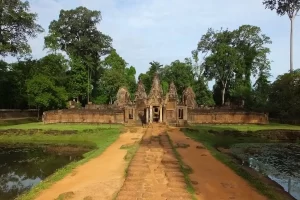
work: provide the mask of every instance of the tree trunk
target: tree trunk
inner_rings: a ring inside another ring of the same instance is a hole
[[[293,17],[291,18],[290,19],[291,25],[290,29],[291,27],[290,34],[290,72],[293,72],[293,31],[294,21],[294,17]]]
[[[222,106],[224,106],[225,102],[225,91],[226,87],[223,87],[222,92]]]
[[[39,121],[40,117],[40,112],[39,105],[37,111],[38,109],[38,116],[37,118]]]
[[[89,66],[88,69],[88,83],[87,94],[88,92],[87,97],[87,105],[89,102],[89,89],[90,83],[89,85],[90,80],[89,71]]]

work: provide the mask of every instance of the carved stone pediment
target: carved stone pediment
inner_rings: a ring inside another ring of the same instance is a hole
[[[190,87],[189,87],[185,89],[182,96],[183,96],[182,102],[184,105],[189,107],[190,108],[195,108],[197,105],[195,98],[196,97],[194,92],[192,88]]]
[[[116,105],[120,107],[123,107],[128,104],[131,104],[130,95],[127,89],[128,88],[122,87],[118,90],[117,96],[117,100],[113,103]]]
[[[151,104],[161,104],[163,101],[163,93],[162,86],[161,86],[159,78],[157,73],[156,73],[153,79],[152,85],[149,96],[148,97],[148,103]]]
[[[135,101],[140,100],[147,100],[147,96],[144,85],[141,80],[139,80],[137,90],[135,94]]]
[[[172,82],[169,87],[169,89],[168,94],[167,94],[169,99],[176,99],[177,101],[178,96],[176,87],[174,83],[175,82]]]

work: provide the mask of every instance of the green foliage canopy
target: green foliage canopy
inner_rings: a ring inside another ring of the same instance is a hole
[[[31,52],[31,49],[28,43],[28,38],[36,38],[37,34],[43,32],[43,28],[36,23],[37,14],[30,12],[29,2],[27,1],[24,2],[20,0],[1,0],[0,3],[0,55],[6,57],[4,56],[10,55],[14,56],[27,54]]]

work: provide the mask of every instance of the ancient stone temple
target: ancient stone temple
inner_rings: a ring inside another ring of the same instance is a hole
[[[146,94],[144,86],[141,80],[139,81],[136,93],[134,102],[130,104],[124,105],[125,115],[125,123],[137,123],[141,122],[145,124],[154,122],[163,123],[178,123],[182,122],[183,123],[186,118],[187,112],[187,105],[180,105],[178,99],[177,91],[174,83],[172,82],[170,85],[168,93],[164,96],[163,91],[158,74],[155,74],[152,85],[149,95]],[[186,103],[191,107],[195,106],[190,103],[195,102],[195,100],[190,98],[195,97],[193,91],[187,90],[187,99]],[[125,102],[126,98],[124,94],[118,96],[118,100],[115,102]]]
[[[260,113],[246,112],[242,110],[228,110],[211,108],[207,109],[198,106],[196,100],[195,101],[196,96],[191,86],[187,88],[182,93],[180,99],[177,92],[175,84],[171,81],[168,91],[164,95],[158,74],[155,74],[149,94],[146,93],[145,88],[141,80],[139,80],[137,90],[134,95],[134,99],[132,102],[127,88],[122,87],[117,91],[115,104],[105,105],[88,104],[84,109],[70,109],[50,111],[44,112],[43,117],[44,123],[114,123],[139,124],[164,123],[166,124],[179,126],[189,124],[200,124],[207,123],[211,124],[220,123],[232,123],[236,124],[247,123],[264,124],[268,123],[268,115],[264,113]]]

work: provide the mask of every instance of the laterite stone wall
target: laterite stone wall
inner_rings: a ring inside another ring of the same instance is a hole
[[[56,123],[102,123],[106,124],[113,123],[117,124],[120,123],[124,123],[124,111],[120,109],[121,110],[105,110],[85,109],[64,109],[66,110],[62,110],[48,111],[43,113],[43,121],[45,124]]]
[[[214,111],[216,110],[206,111],[194,109],[189,109],[188,112],[188,122],[192,124],[269,124],[268,115],[264,113],[247,112],[239,111]]]

